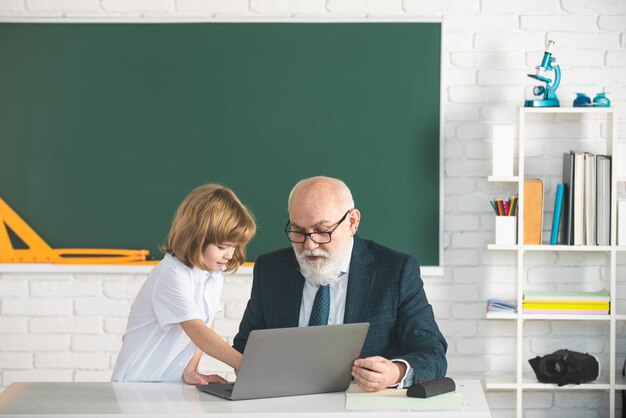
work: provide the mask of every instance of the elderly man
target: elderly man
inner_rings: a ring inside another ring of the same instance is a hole
[[[288,203],[289,217],[285,232],[293,246],[258,257],[255,264],[252,292],[233,347],[243,353],[250,331],[260,329],[348,323],[369,322],[370,328],[361,352],[361,357],[354,362],[352,372],[355,382],[366,391],[377,391],[392,386],[406,387],[415,382],[443,377],[446,372],[447,364],[445,356],[447,344],[435,321],[432,309],[425,294],[418,264],[414,258],[356,236],[361,214],[356,208],[349,188],[341,180],[325,177],[313,177],[299,182],[291,192]]]

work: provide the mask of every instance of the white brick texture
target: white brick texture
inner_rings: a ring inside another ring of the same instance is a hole
[[[478,12],[480,8],[480,2],[476,0],[404,0],[404,10],[409,13],[422,14],[442,15],[445,11],[446,14],[473,14]]]
[[[25,5],[23,0],[0,0],[0,13],[3,14],[21,13],[25,11]]]
[[[33,317],[29,319],[28,326],[28,331],[33,334],[97,334],[103,332],[103,319],[95,317],[86,317],[68,316],[54,317],[48,316],[46,317]]]
[[[536,31],[556,31],[560,30],[583,31],[592,31],[597,28],[596,23],[596,17],[592,15],[569,15],[556,14],[552,15],[531,15],[521,16],[520,23],[520,28],[523,30]]]
[[[331,13],[345,14],[366,15],[397,14],[402,13],[402,0],[396,0],[326,0],[326,4],[327,10]]]
[[[26,8],[30,11],[41,13],[42,12],[60,12],[64,13],[69,12],[95,12],[100,11],[100,0],[64,0],[60,1],[38,0],[25,0]]]
[[[70,298],[36,298],[19,298],[3,300],[1,313],[8,316],[17,315],[66,315],[72,313],[73,300]]]
[[[547,39],[556,41],[554,54],[564,74],[557,94],[563,104],[570,105],[575,92],[582,91],[590,95],[606,90],[618,113],[619,140],[626,143],[626,0],[386,0],[0,0],[0,18],[17,21],[35,18],[88,18],[108,21],[128,17],[141,21],[155,15],[160,20],[207,20],[224,16],[237,19],[325,19],[395,17],[406,19],[440,17],[443,21],[442,93],[444,128],[444,276],[424,278],[427,295],[448,343],[449,377],[483,378],[514,372],[515,325],[507,321],[485,320],[485,300],[491,298],[514,299],[515,256],[485,250],[493,240],[493,218],[488,199],[512,193],[510,188],[485,181],[491,170],[491,124],[516,124],[516,109],[527,98],[536,82],[527,77],[540,62]],[[84,274],[42,274],[0,273],[0,390],[15,381],[108,381],[125,331],[128,311],[146,275]],[[560,154],[564,148],[601,149],[595,138],[606,135],[606,123],[590,120],[582,125],[565,117],[546,123],[527,125],[526,172],[546,179],[546,189],[552,192],[560,176]],[[564,347],[597,354],[604,361],[608,361],[608,327],[601,324],[529,321],[525,323],[524,356],[542,355]],[[582,282],[592,286],[601,284],[606,272],[601,257],[548,253],[529,258],[528,283],[538,288],[566,290]],[[525,418],[599,418],[607,416],[608,395],[604,391],[548,392],[524,392]],[[224,309],[215,322],[215,330],[231,343],[251,290],[250,273],[227,277],[222,297]],[[510,392],[486,392],[493,418],[514,417],[515,394]],[[234,379],[231,368],[205,356],[201,363],[200,370]],[[626,323],[617,320],[617,363],[622,364],[626,355]],[[623,306],[626,299],[626,257],[622,257],[618,270],[617,296]],[[552,219],[553,196],[546,197],[546,222]]]
[[[194,13],[201,14],[228,14],[237,13],[244,14],[248,12],[249,8],[249,4],[248,0],[178,0],[176,3],[177,11],[180,12],[193,15]]]
[[[296,14],[323,14],[326,10],[326,1],[322,0],[250,0],[250,6],[251,12],[261,14],[287,14],[291,15]]]
[[[481,8],[482,12],[493,14],[515,14],[519,13],[530,14],[547,14],[561,11],[560,3],[559,0],[536,0],[514,1],[488,0],[481,0]]]
[[[172,13],[174,10],[175,0],[136,0],[132,1],[120,0],[101,0],[100,2],[104,11],[109,12],[127,12],[131,13],[142,12],[156,13],[163,12],[168,12]]]

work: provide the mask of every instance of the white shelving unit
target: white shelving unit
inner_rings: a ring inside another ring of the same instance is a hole
[[[523,418],[522,394],[527,391],[609,391],[609,418],[615,418],[615,400],[617,391],[626,389],[626,381],[621,375],[621,364],[616,364],[616,321],[626,321],[626,315],[618,314],[616,293],[617,271],[617,257],[619,252],[626,252],[626,247],[617,247],[616,220],[616,207],[618,184],[626,179],[616,177],[616,160],[611,160],[611,246],[593,246],[537,245],[523,245],[524,220],[523,215],[526,140],[525,136],[526,122],[532,118],[544,118],[548,115],[567,114],[568,122],[570,118],[580,123],[583,116],[593,114],[605,116],[607,125],[606,154],[613,155],[617,144],[617,124],[613,108],[521,108],[518,113],[517,137],[518,145],[518,174],[510,177],[488,177],[489,182],[510,183],[513,188],[517,187],[519,197],[518,218],[518,245],[488,245],[488,250],[512,252],[516,254],[515,296],[518,309],[518,313],[489,313],[486,318],[496,320],[510,320],[516,324],[516,355],[515,374],[486,379],[486,390],[516,391],[516,417]],[[535,314],[524,314],[521,309],[524,290],[528,284],[525,269],[525,258],[528,254],[537,252],[578,252],[582,258],[587,253],[606,253],[606,277],[603,285],[610,291],[610,315]],[[609,331],[608,340],[609,364],[601,364],[603,375],[596,381],[579,385],[568,385],[559,387],[555,384],[547,384],[539,383],[533,373],[523,373],[523,367],[528,360],[524,355],[524,340],[529,337],[524,335],[524,325],[525,321],[596,321],[607,322]],[[536,123],[549,123],[539,119]],[[562,166],[562,159],[559,165],[559,171]],[[569,148],[561,151],[568,152]]]

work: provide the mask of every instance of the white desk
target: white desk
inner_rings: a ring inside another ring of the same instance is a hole
[[[456,381],[457,389],[464,399],[464,410],[437,411],[345,411],[346,395],[342,392],[325,394],[239,401],[224,400],[199,391],[193,386],[181,384],[153,383],[13,383],[0,394],[0,415],[20,418],[33,417],[61,417],[70,415],[74,418],[83,417],[115,418],[126,417],[137,418],[170,417],[181,416],[185,417],[236,418],[250,417],[259,418],[305,416],[309,418],[351,418],[363,416],[370,418],[396,417],[435,418],[490,418],[490,413],[481,384],[478,380]]]

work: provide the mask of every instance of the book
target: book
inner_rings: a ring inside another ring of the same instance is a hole
[[[572,151],[574,162],[574,171],[572,192],[573,196],[573,225],[574,245],[585,245],[584,214],[584,186],[585,162],[584,153],[576,151]]]
[[[543,215],[543,180],[536,178],[524,179],[524,244],[531,245],[537,245],[541,244],[542,225]]]
[[[596,244],[596,170],[596,158],[594,154],[586,153],[584,155],[585,162],[584,185],[584,224],[585,232],[584,245],[588,245],[591,246]]]
[[[571,300],[540,300],[534,301],[528,300],[524,300],[522,304],[522,312],[527,313],[567,314],[608,314],[610,311],[610,305],[609,301],[593,301],[585,300],[581,301]],[[606,295],[608,298],[608,293]]]
[[[492,125],[492,175],[503,177],[513,176],[513,169],[514,147],[516,133],[513,125]]]
[[[610,245],[610,225],[611,217],[610,213],[611,205],[611,157],[603,155],[596,155],[596,177],[597,185],[596,189],[597,197],[596,202],[597,206],[596,211],[596,245]]]
[[[607,289],[601,289],[601,290],[589,292],[574,292],[552,291],[541,291],[525,290],[523,296],[523,301],[546,302],[560,301],[581,302],[610,302],[610,295]]]
[[[609,310],[609,302],[554,302],[550,303],[532,302],[524,302],[523,305],[524,310],[529,309],[555,309],[578,310]]]
[[[561,314],[584,315],[605,315],[609,314],[609,311],[604,309],[598,310],[571,310],[563,309],[559,310],[545,309],[534,309],[530,310],[524,309],[523,312],[527,314]]]
[[[626,246],[626,199],[618,199],[617,204],[617,240],[619,246]]]
[[[559,229],[562,211],[564,190],[564,184],[560,182],[557,186],[555,198],[555,203],[553,217],[551,236],[550,243],[552,245],[558,244]]]
[[[457,415],[453,410],[462,410],[472,399],[464,399],[462,392],[467,395],[469,391],[465,392],[458,390],[424,398],[411,397],[406,395],[407,390],[399,390],[396,388],[390,388],[375,392],[366,392],[355,383],[351,383],[345,393],[345,411],[369,411],[363,414],[351,414],[354,416],[368,415],[377,411],[376,416],[386,416],[390,415],[387,411],[411,411],[413,415],[423,416],[422,410],[427,415],[432,416],[433,412],[428,411],[443,410],[443,414],[452,416]]]
[[[574,171],[574,159],[572,153],[564,153],[563,158],[563,169],[562,182],[564,186],[563,195],[563,206],[561,226],[561,239],[560,241],[562,245],[574,245],[573,226],[573,195],[572,191]]]
[[[515,304],[510,302],[498,299],[489,299],[487,302],[487,312],[509,312],[514,313],[518,311]]]

